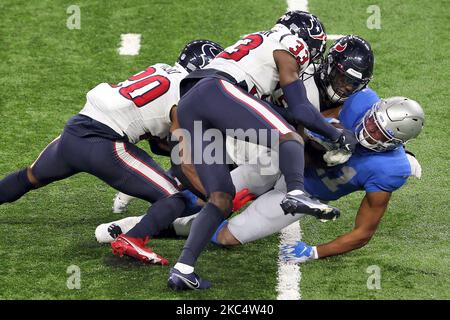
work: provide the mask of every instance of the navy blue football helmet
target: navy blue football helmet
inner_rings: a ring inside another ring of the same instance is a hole
[[[367,86],[373,75],[374,57],[370,44],[365,40],[360,37],[353,35],[348,35],[337,40],[330,49],[328,54],[319,68],[320,79],[331,101],[336,102],[340,102],[345,101],[352,94],[361,90]]]
[[[310,57],[310,63],[316,62],[322,58],[326,48],[326,43],[327,37],[324,26],[317,17],[307,12],[301,11],[289,11],[279,18],[276,23],[277,25],[281,24],[288,28],[292,34],[296,35],[305,41],[308,46]]]
[[[220,45],[212,41],[206,40],[195,40],[188,43],[181,52],[177,60],[177,64],[183,67],[189,73],[195,70],[200,69],[207,65],[215,56],[220,53],[223,49]]]

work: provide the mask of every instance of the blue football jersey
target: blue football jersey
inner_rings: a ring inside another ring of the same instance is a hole
[[[381,152],[376,152],[358,145],[355,151],[347,162],[341,165],[330,167],[325,169],[305,168],[305,190],[314,197],[326,201],[334,200],[358,190],[363,190],[367,192],[372,192],[381,191],[392,192],[402,186],[411,174],[411,168],[403,147],[391,151]],[[380,99],[376,93],[370,89],[365,89],[348,98],[343,106],[339,116],[339,120],[344,127],[348,129],[355,130],[368,110]]]

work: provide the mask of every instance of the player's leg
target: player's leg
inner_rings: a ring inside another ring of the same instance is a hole
[[[63,144],[67,142],[64,135],[52,141],[41,153],[33,164],[28,168],[20,170],[9,175],[0,181],[0,204],[14,202],[31,190],[44,186],[52,182],[66,178],[78,172],[72,168],[64,159],[62,152]]]
[[[148,239],[145,235],[172,223],[176,216],[183,213],[185,205],[182,200],[176,199],[178,191],[173,180],[164,171],[148,154],[131,143],[106,139],[98,137],[86,138],[90,140],[91,158],[80,169],[101,179],[115,189],[126,194],[146,200],[154,204],[151,208],[158,210],[158,199],[164,204],[169,203],[168,210],[158,216],[147,215],[125,235],[121,235],[111,243],[114,254],[127,255],[134,257],[146,263],[168,264],[167,260],[150,250],[146,245]]]
[[[263,238],[279,231],[294,222],[299,220],[304,215],[285,215],[279,204],[285,196],[285,193],[277,190],[272,190],[257,198],[249,207],[247,207],[243,212],[229,220],[228,224],[223,227],[218,234],[217,238],[217,242],[222,245],[230,245],[243,244]]]
[[[137,198],[133,197],[121,192],[117,192],[114,197],[112,209],[113,213],[119,213],[121,214],[125,212],[132,201],[136,199]]]
[[[83,166],[83,171],[96,176],[117,190],[131,196],[146,200],[152,203],[164,198],[172,195],[178,192],[175,182],[146,152],[131,143],[118,141],[113,141],[96,137],[90,141],[91,154],[90,161]]]
[[[98,243],[111,243],[115,239],[122,234],[126,233],[130,230],[137,224],[140,222],[143,216],[133,216],[127,217],[122,219],[98,225],[95,230],[95,237]]]

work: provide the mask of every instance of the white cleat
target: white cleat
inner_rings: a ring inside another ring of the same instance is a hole
[[[127,209],[128,206],[135,198],[120,192],[115,195],[113,202],[113,206],[112,209],[113,213],[120,213],[118,214],[124,213]]]
[[[126,233],[130,230],[137,224],[139,223],[143,216],[139,216],[137,217],[129,217],[116,221],[99,225],[95,231],[95,235],[97,242],[104,244],[107,243],[111,243],[115,239],[122,233]]]

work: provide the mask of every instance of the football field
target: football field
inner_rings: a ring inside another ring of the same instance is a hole
[[[450,90],[450,50],[448,1],[388,0],[312,0],[308,1],[288,1],[290,6],[308,5],[308,9],[322,20],[329,34],[357,34],[370,42],[375,54],[374,78],[370,85],[381,97],[401,95],[416,99],[425,110],[426,122],[421,135],[408,146],[423,166],[422,180],[410,178],[406,185],[394,193],[387,212],[376,234],[367,246],[346,255],[300,264],[297,298],[306,299],[450,299]],[[31,165],[45,146],[60,134],[66,121],[84,106],[86,93],[100,82],[117,83],[155,63],[173,64],[185,43],[194,39],[210,39],[226,47],[236,42],[243,34],[271,28],[288,7],[287,0],[190,0],[76,1],[47,0],[37,1],[1,0],[0,5],[0,126],[2,133],[0,144],[0,179],[12,171]],[[81,174],[29,193],[15,203],[0,206],[0,299],[277,299],[279,271],[278,258],[279,234],[238,248],[222,249],[209,245],[202,255],[196,268],[199,274],[212,281],[214,288],[205,291],[175,293],[166,288],[168,267],[144,265],[126,258],[120,259],[111,254],[110,246],[99,245],[93,236],[97,224],[119,219],[123,216],[112,213],[111,208],[115,191],[95,177]],[[363,193],[356,193],[332,203],[342,210],[341,219],[323,224],[310,216],[300,221],[302,240],[312,245],[328,242],[351,230]],[[183,239],[154,239],[150,243],[153,249],[174,264],[184,243]],[[121,34],[141,34],[139,53],[131,56],[119,54]],[[149,205],[143,201],[135,201],[126,214],[141,215]],[[74,11],[68,10],[71,5],[79,6],[80,24],[71,29]],[[374,269],[379,271],[379,286],[370,286]],[[73,270],[79,273],[79,286],[72,288]],[[373,24],[373,16],[379,8],[379,25]],[[156,157],[167,169],[168,159]],[[147,145],[141,142],[139,146],[148,151]]]

